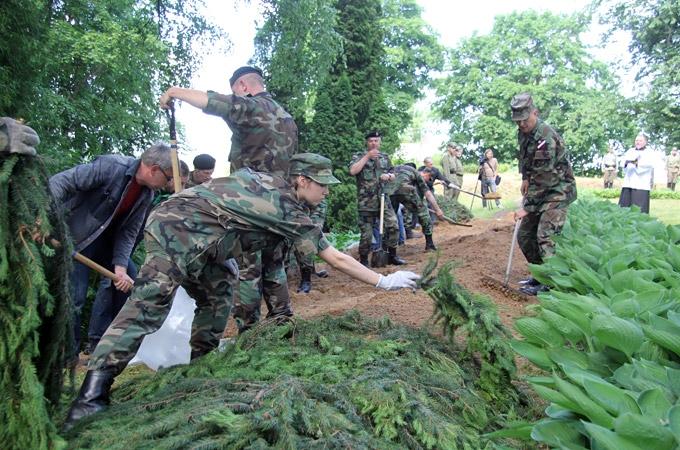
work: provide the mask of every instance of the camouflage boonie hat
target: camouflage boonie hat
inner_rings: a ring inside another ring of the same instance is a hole
[[[339,184],[339,180],[333,176],[332,169],[332,164],[331,160],[318,154],[310,153],[301,153],[293,156],[290,160],[289,171],[289,175],[302,175],[307,177],[322,185]]]
[[[531,95],[527,93],[522,93],[513,97],[510,105],[512,110],[512,121],[519,121],[526,120],[530,115],[530,114],[535,108]]]

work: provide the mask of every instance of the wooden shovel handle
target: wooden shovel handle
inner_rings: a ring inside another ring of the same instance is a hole
[[[118,280],[116,274],[83,255],[77,252],[73,252],[72,256],[75,260],[96,271],[101,275],[114,281]],[[53,247],[60,247],[61,243],[55,239],[50,239],[50,242]]]

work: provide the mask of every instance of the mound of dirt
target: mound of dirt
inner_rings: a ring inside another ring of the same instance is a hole
[[[470,291],[488,295],[498,305],[499,314],[506,326],[511,326],[513,318],[521,315],[526,303],[520,303],[485,285],[482,280],[485,275],[503,281],[511,243],[513,227],[512,212],[501,211],[493,219],[475,219],[470,222],[472,228],[456,226],[440,222],[435,226],[434,239],[441,254],[440,261],[456,260],[459,265],[454,271],[457,281]],[[412,293],[407,291],[386,292],[371,288],[323,264],[318,264],[317,269],[327,269],[331,275],[326,279],[313,278],[313,290],[308,294],[294,293],[299,280],[290,278],[291,293],[295,314],[305,318],[309,318],[327,314],[340,315],[349,310],[355,309],[370,317],[388,316],[393,321],[416,327],[424,325],[433,313],[433,301],[423,292]],[[407,261],[407,265],[398,268],[394,266],[378,269],[380,273],[386,274],[399,269],[408,270],[420,273],[431,254],[424,251],[424,238],[408,240],[397,252]],[[516,286],[519,280],[529,275],[526,261],[519,248],[515,249],[509,284]],[[230,321],[228,334],[235,334],[234,323]],[[352,256],[357,257],[355,249]]]

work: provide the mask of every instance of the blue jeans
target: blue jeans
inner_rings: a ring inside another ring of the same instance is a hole
[[[491,178],[489,179],[482,179],[481,183],[481,187],[482,195],[484,195],[490,192],[496,192],[497,188],[495,183],[495,179]],[[500,207],[500,200],[496,198],[495,202],[497,207]],[[486,207],[487,200],[482,199],[483,207]]]
[[[88,330],[88,340],[94,347],[130,296],[130,292],[127,293],[117,290],[110,279],[102,277],[93,303]],[[127,273],[133,280],[136,278],[138,271],[137,267],[130,258],[127,265]]]
[[[74,308],[72,320],[73,329],[72,356],[77,356],[80,350],[81,334],[80,330],[81,326],[81,313],[86,301],[89,279],[90,269],[86,266],[74,260],[72,271],[70,275],[71,293]],[[103,266],[110,269],[112,268],[111,260],[112,256],[112,238],[109,233],[105,232],[94,241],[87,247],[80,252],[84,256],[88,257]]]

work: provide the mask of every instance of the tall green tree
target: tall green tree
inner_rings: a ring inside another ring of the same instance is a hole
[[[625,1],[599,0],[594,2],[594,6],[602,11],[602,22],[610,24],[612,30],[623,30],[629,32],[631,36],[629,48],[634,64],[630,69],[636,73],[637,81],[646,87],[638,105],[642,126],[652,134],[653,140],[675,146],[680,142],[680,58],[680,3],[676,0],[632,0]]]
[[[478,151],[491,146],[502,161],[513,159],[517,153],[516,127],[510,119],[509,103],[513,95],[522,92],[531,92],[542,116],[563,136],[570,151],[571,159],[577,171],[587,170],[596,155],[604,151],[609,140],[630,140],[634,134],[630,105],[618,91],[618,81],[606,65],[594,59],[579,38],[588,25],[588,18],[579,14],[567,16],[548,13],[523,12],[496,17],[492,31],[488,35],[476,36],[463,40],[460,45],[450,51],[448,65],[449,75],[437,85],[439,99],[435,106],[441,118],[451,122],[451,139],[469,144]]]
[[[431,85],[431,71],[442,71],[444,61],[445,49],[439,42],[437,34],[422,17],[422,7],[414,0],[382,0],[383,15],[382,24],[384,31],[384,52],[385,81],[383,88],[383,96],[386,109],[395,122],[391,125],[396,127],[396,132],[401,133],[407,128],[413,119],[412,109],[416,102],[424,97],[426,88]]]
[[[339,14],[338,28],[343,40],[343,56],[347,72],[352,88],[354,109],[356,115],[357,127],[363,132],[367,131],[367,122],[373,106],[382,95],[382,87],[385,80],[385,69],[383,63],[385,51],[383,46],[384,32],[381,20],[382,16],[381,4],[379,0],[338,0],[337,7]]]
[[[160,0],[151,3],[134,0],[65,0],[61,1],[35,0],[24,2],[9,0],[16,8],[2,6],[24,26],[12,27],[4,13],[0,23],[1,58],[3,63],[0,81],[9,83],[0,100],[0,114],[23,117],[42,137],[41,154],[51,158],[51,170],[59,170],[103,153],[116,152],[129,154],[146,146],[161,136],[162,122],[156,100],[164,88],[174,84],[186,84],[200,63],[200,44],[222,38],[224,34],[201,15],[202,1],[185,3],[174,0]],[[12,42],[20,42],[18,55],[13,56]]]
[[[329,76],[319,90],[314,107],[315,111],[314,117],[308,128],[308,132],[301,144],[302,150],[317,152],[333,160],[334,173],[344,184],[332,188],[328,197],[327,214],[327,226],[335,231],[356,229],[358,222],[358,218],[356,206],[356,187],[354,178],[349,175],[348,165],[354,153],[362,150],[362,135],[357,128],[350,79],[344,71],[337,75]]]
[[[255,55],[251,62],[265,69],[267,88],[295,119],[299,127],[303,130],[308,112],[312,110],[316,91],[324,81],[342,48],[340,35],[336,32],[337,18],[337,11],[334,6],[335,0],[264,0],[265,22],[258,30],[255,39]]]

